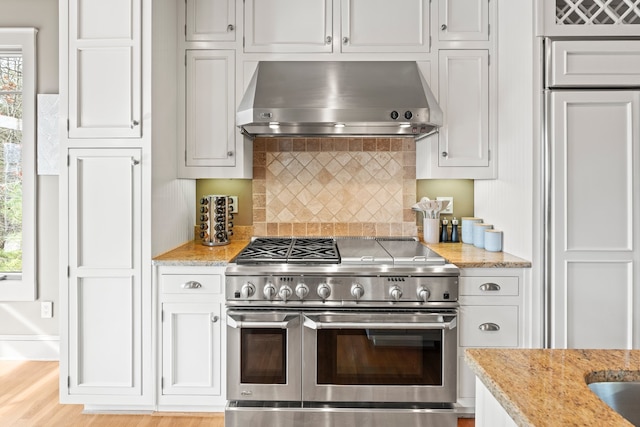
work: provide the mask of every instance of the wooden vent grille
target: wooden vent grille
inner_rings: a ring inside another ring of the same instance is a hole
[[[635,25],[640,24],[640,0],[556,0],[556,23],[559,25]]]

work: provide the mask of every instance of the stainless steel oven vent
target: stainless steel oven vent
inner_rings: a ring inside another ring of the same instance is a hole
[[[236,118],[238,127],[248,136],[323,135],[351,136],[358,135],[401,136],[424,137],[434,132],[443,123],[443,113],[415,61],[260,61],[239,106]]]

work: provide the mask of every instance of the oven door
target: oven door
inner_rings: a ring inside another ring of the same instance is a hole
[[[283,311],[229,310],[227,314],[227,400],[277,401],[301,400],[301,330],[300,313]]]
[[[457,364],[457,311],[453,310],[445,313],[419,312],[373,312],[369,311],[304,313],[303,350],[306,365],[303,374],[303,401],[340,402],[394,402],[417,403],[452,403],[456,401]]]

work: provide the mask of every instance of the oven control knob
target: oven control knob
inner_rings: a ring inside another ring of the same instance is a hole
[[[288,298],[292,295],[292,290],[289,286],[285,285],[280,288],[278,293],[283,302],[286,302]]]
[[[246,282],[248,283],[243,284],[241,288],[241,295],[243,299],[249,298],[255,294],[255,286],[250,282]]]
[[[423,287],[420,287],[417,292],[417,295],[419,299],[426,303],[428,302],[430,294],[430,292],[427,288]]]
[[[399,301],[402,296],[402,292],[401,288],[397,286],[393,286],[389,291],[389,293],[390,297],[394,299],[395,301]]]
[[[309,289],[308,286],[304,283],[298,283],[295,288],[295,292],[299,299],[303,300],[309,293]]]
[[[275,287],[272,282],[267,282],[263,289],[264,298],[270,300],[274,298],[277,292],[277,291]]]
[[[325,283],[322,283],[318,285],[317,292],[318,296],[320,296],[323,300],[327,299],[330,295],[331,294],[331,290],[329,286]]]
[[[357,283],[353,283],[351,289],[351,295],[358,300],[364,295],[364,289],[361,284]]]

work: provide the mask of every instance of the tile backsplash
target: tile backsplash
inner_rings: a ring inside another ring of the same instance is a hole
[[[416,199],[416,165],[415,142],[413,138],[352,138],[344,137],[322,138],[270,138],[255,138],[252,194],[254,235],[259,236],[417,236],[416,215],[411,209]]]

